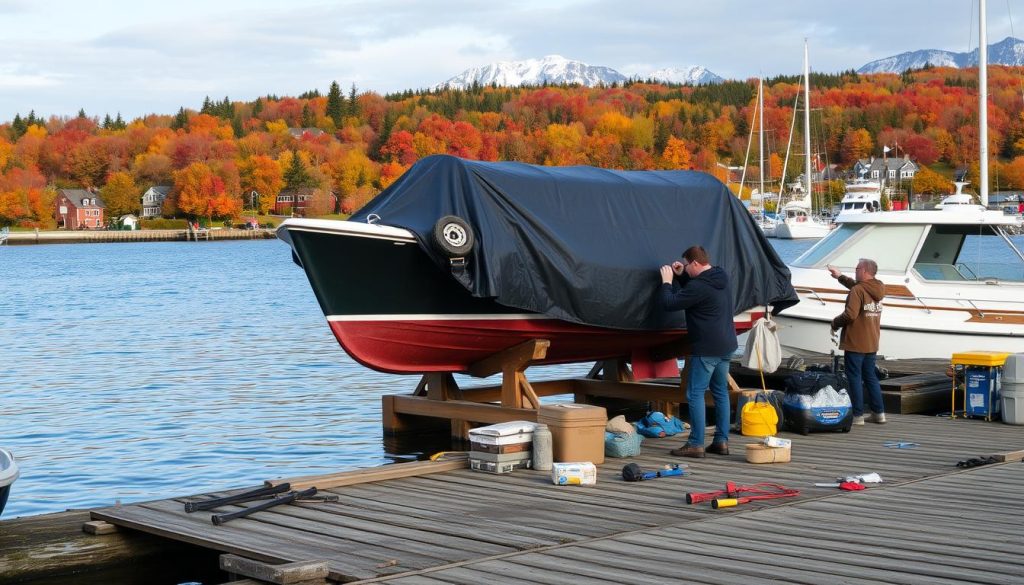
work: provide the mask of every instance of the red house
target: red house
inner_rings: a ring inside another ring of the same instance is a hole
[[[54,215],[59,228],[75,230],[82,229],[97,229],[105,226],[104,215],[104,206],[98,195],[87,190],[75,189],[59,189],[55,201]]]

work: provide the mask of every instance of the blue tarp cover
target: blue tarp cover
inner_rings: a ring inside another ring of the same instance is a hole
[[[798,301],[790,282],[790,273],[739,200],[719,180],[705,173],[690,171],[620,171],[589,167],[550,167],[511,162],[479,162],[439,154],[420,160],[394,183],[350,218],[363,223],[369,214],[378,214],[380,223],[414,231],[425,253],[445,271],[450,271],[448,258],[433,245],[434,224],[446,214],[461,217],[471,225],[477,241],[464,269],[450,272],[473,296],[493,299],[500,304],[578,323],[624,329],[652,330],[684,326],[682,312],[664,314],[657,305],[656,292],[660,282],[658,267],[676,260],[692,244],[707,248],[713,265],[721,266],[730,276],[736,311],[772,304],[776,312]]]

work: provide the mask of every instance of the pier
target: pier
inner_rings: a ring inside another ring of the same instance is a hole
[[[275,239],[276,235],[273,229],[260,228],[254,230],[201,228],[201,234],[188,229],[156,230],[85,230],[79,231],[51,230],[34,232],[26,231],[10,231],[7,237],[6,245],[46,244],[92,243],[167,241],[201,241],[257,239]]]
[[[381,582],[401,584],[516,583],[736,583],[776,581],[810,583],[1010,583],[1019,579],[1019,552],[1024,545],[1016,512],[1024,501],[1023,437],[1018,427],[988,422],[917,415],[891,415],[889,424],[855,427],[851,433],[779,434],[793,440],[792,463],[756,466],[745,461],[743,445],[754,439],[733,436],[731,456],[693,460],[670,457],[667,451],[681,443],[681,437],[645,440],[641,457],[609,460],[600,466],[596,486],[555,486],[547,472],[520,470],[503,476],[465,470],[463,462],[416,462],[311,478],[292,478],[293,488],[322,484],[318,495],[335,497],[337,501],[308,501],[279,506],[216,526],[210,518],[255,504],[227,505],[212,511],[185,513],[183,503],[225,494],[183,497],[91,510],[90,519],[125,537],[139,533],[166,540],[168,547],[188,546],[220,554],[220,567],[257,582],[289,582],[288,574],[320,575],[309,582]],[[801,490],[799,497],[753,502],[719,511],[704,504],[686,505],[685,493],[721,490],[729,480],[743,486],[768,481]],[[630,483],[621,480],[621,467],[630,461],[652,470],[670,462],[688,465],[687,475]],[[885,482],[858,493],[813,484],[876,471]],[[957,462],[994,454],[1000,462],[962,469]],[[914,448],[886,448],[892,441],[916,444]]]

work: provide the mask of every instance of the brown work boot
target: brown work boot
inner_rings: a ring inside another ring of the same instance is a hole
[[[705,451],[704,447],[695,445],[685,445],[684,445],[676,449],[671,450],[670,454],[674,456],[696,458],[705,458]]]
[[[706,452],[719,455],[729,455],[729,451],[728,442],[715,442],[706,448]]]

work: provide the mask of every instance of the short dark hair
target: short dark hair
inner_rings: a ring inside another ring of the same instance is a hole
[[[683,252],[682,257],[688,262],[695,262],[706,265],[710,263],[710,259],[706,250],[700,246],[692,246]]]

